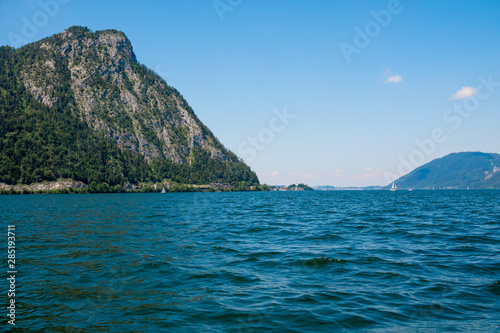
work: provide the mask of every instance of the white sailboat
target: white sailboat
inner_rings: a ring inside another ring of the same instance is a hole
[[[390,190],[391,191],[396,191],[397,189],[396,184],[395,186],[395,182],[394,181]]]
[[[166,191],[165,187],[163,187],[161,193],[166,193]]]

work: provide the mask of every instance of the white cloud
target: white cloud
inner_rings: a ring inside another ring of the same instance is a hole
[[[403,81],[402,77],[400,75],[396,74],[392,74],[389,68],[387,68],[386,71],[383,71],[384,78],[382,81],[382,82],[387,83],[398,83]]]
[[[330,170],[325,170],[325,173],[332,177],[343,177],[344,175],[344,169],[339,169],[333,172],[329,171]]]
[[[258,176],[262,184],[278,184],[282,182],[282,180],[281,176],[279,172],[272,172],[270,173],[259,173]]]
[[[397,75],[392,75],[387,78],[385,82],[388,83],[398,83],[402,81],[402,77],[401,76],[396,74]]]
[[[302,173],[295,172],[291,172],[290,174],[295,176],[299,176],[301,180],[306,180],[311,178],[315,178],[314,177],[312,174]]]
[[[351,179],[356,180],[362,179],[365,180],[371,180],[380,178],[387,172],[379,167],[376,171],[370,168],[365,168],[363,171],[365,172],[360,174],[361,173],[351,175]]]
[[[451,98],[452,100],[463,99],[469,97],[475,96],[477,92],[477,89],[473,87],[468,86],[464,86],[466,87],[463,87],[454,94]]]

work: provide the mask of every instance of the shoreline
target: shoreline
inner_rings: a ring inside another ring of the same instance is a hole
[[[269,191],[268,185],[251,185],[244,183],[236,185],[216,183],[202,185],[194,184],[181,184],[165,181],[161,183],[141,183],[137,185],[128,184],[111,186],[106,183],[92,184],[88,185],[80,181],[66,180],[61,180],[56,181],[30,184],[23,184],[9,185],[4,183],[0,183],[0,195],[46,194],[80,194],[103,193],[160,193],[163,187],[167,193],[196,192],[241,192],[246,191]]]

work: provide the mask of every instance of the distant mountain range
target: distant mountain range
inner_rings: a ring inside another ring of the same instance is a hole
[[[500,154],[476,152],[462,152],[458,153],[453,153],[437,159],[417,168],[408,174],[400,178],[395,181],[396,186],[400,189],[406,189],[410,188],[415,189],[465,189],[469,187],[471,189],[500,189]]]
[[[500,189],[500,154],[476,152],[461,152],[459,153],[453,153],[437,159],[417,168],[408,174],[396,180],[395,183],[398,189]],[[314,189],[326,191],[339,190],[388,190],[392,185],[392,183],[386,186],[349,187],[327,186],[315,186]]]
[[[367,190],[382,190],[386,188],[383,186],[371,186],[361,187],[355,186],[345,187],[337,186],[323,185],[319,185],[321,186],[316,186],[313,188],[314,190],[327,191],[338,191],[336,190],[344,191],[348,191]]]

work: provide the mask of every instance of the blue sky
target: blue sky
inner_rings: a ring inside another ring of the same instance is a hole
[[[38,1],[0,1],[0,44],[15,46],[58,33],[73,25],[87,26],[92,30],[115,29],[124,31],[131,41],[138,60],[161,75],[184,95],[199,117],[227,147],[243,158],[258,174],[261,182],[272,184],[303,182],[313,185],[355,186],[384,185],[415,167],[452,152],[465,151],[500,152],[499,128],[500,120],[500,1],[297,1],[202,0],[198,1],[109,1],[42,0]]]

